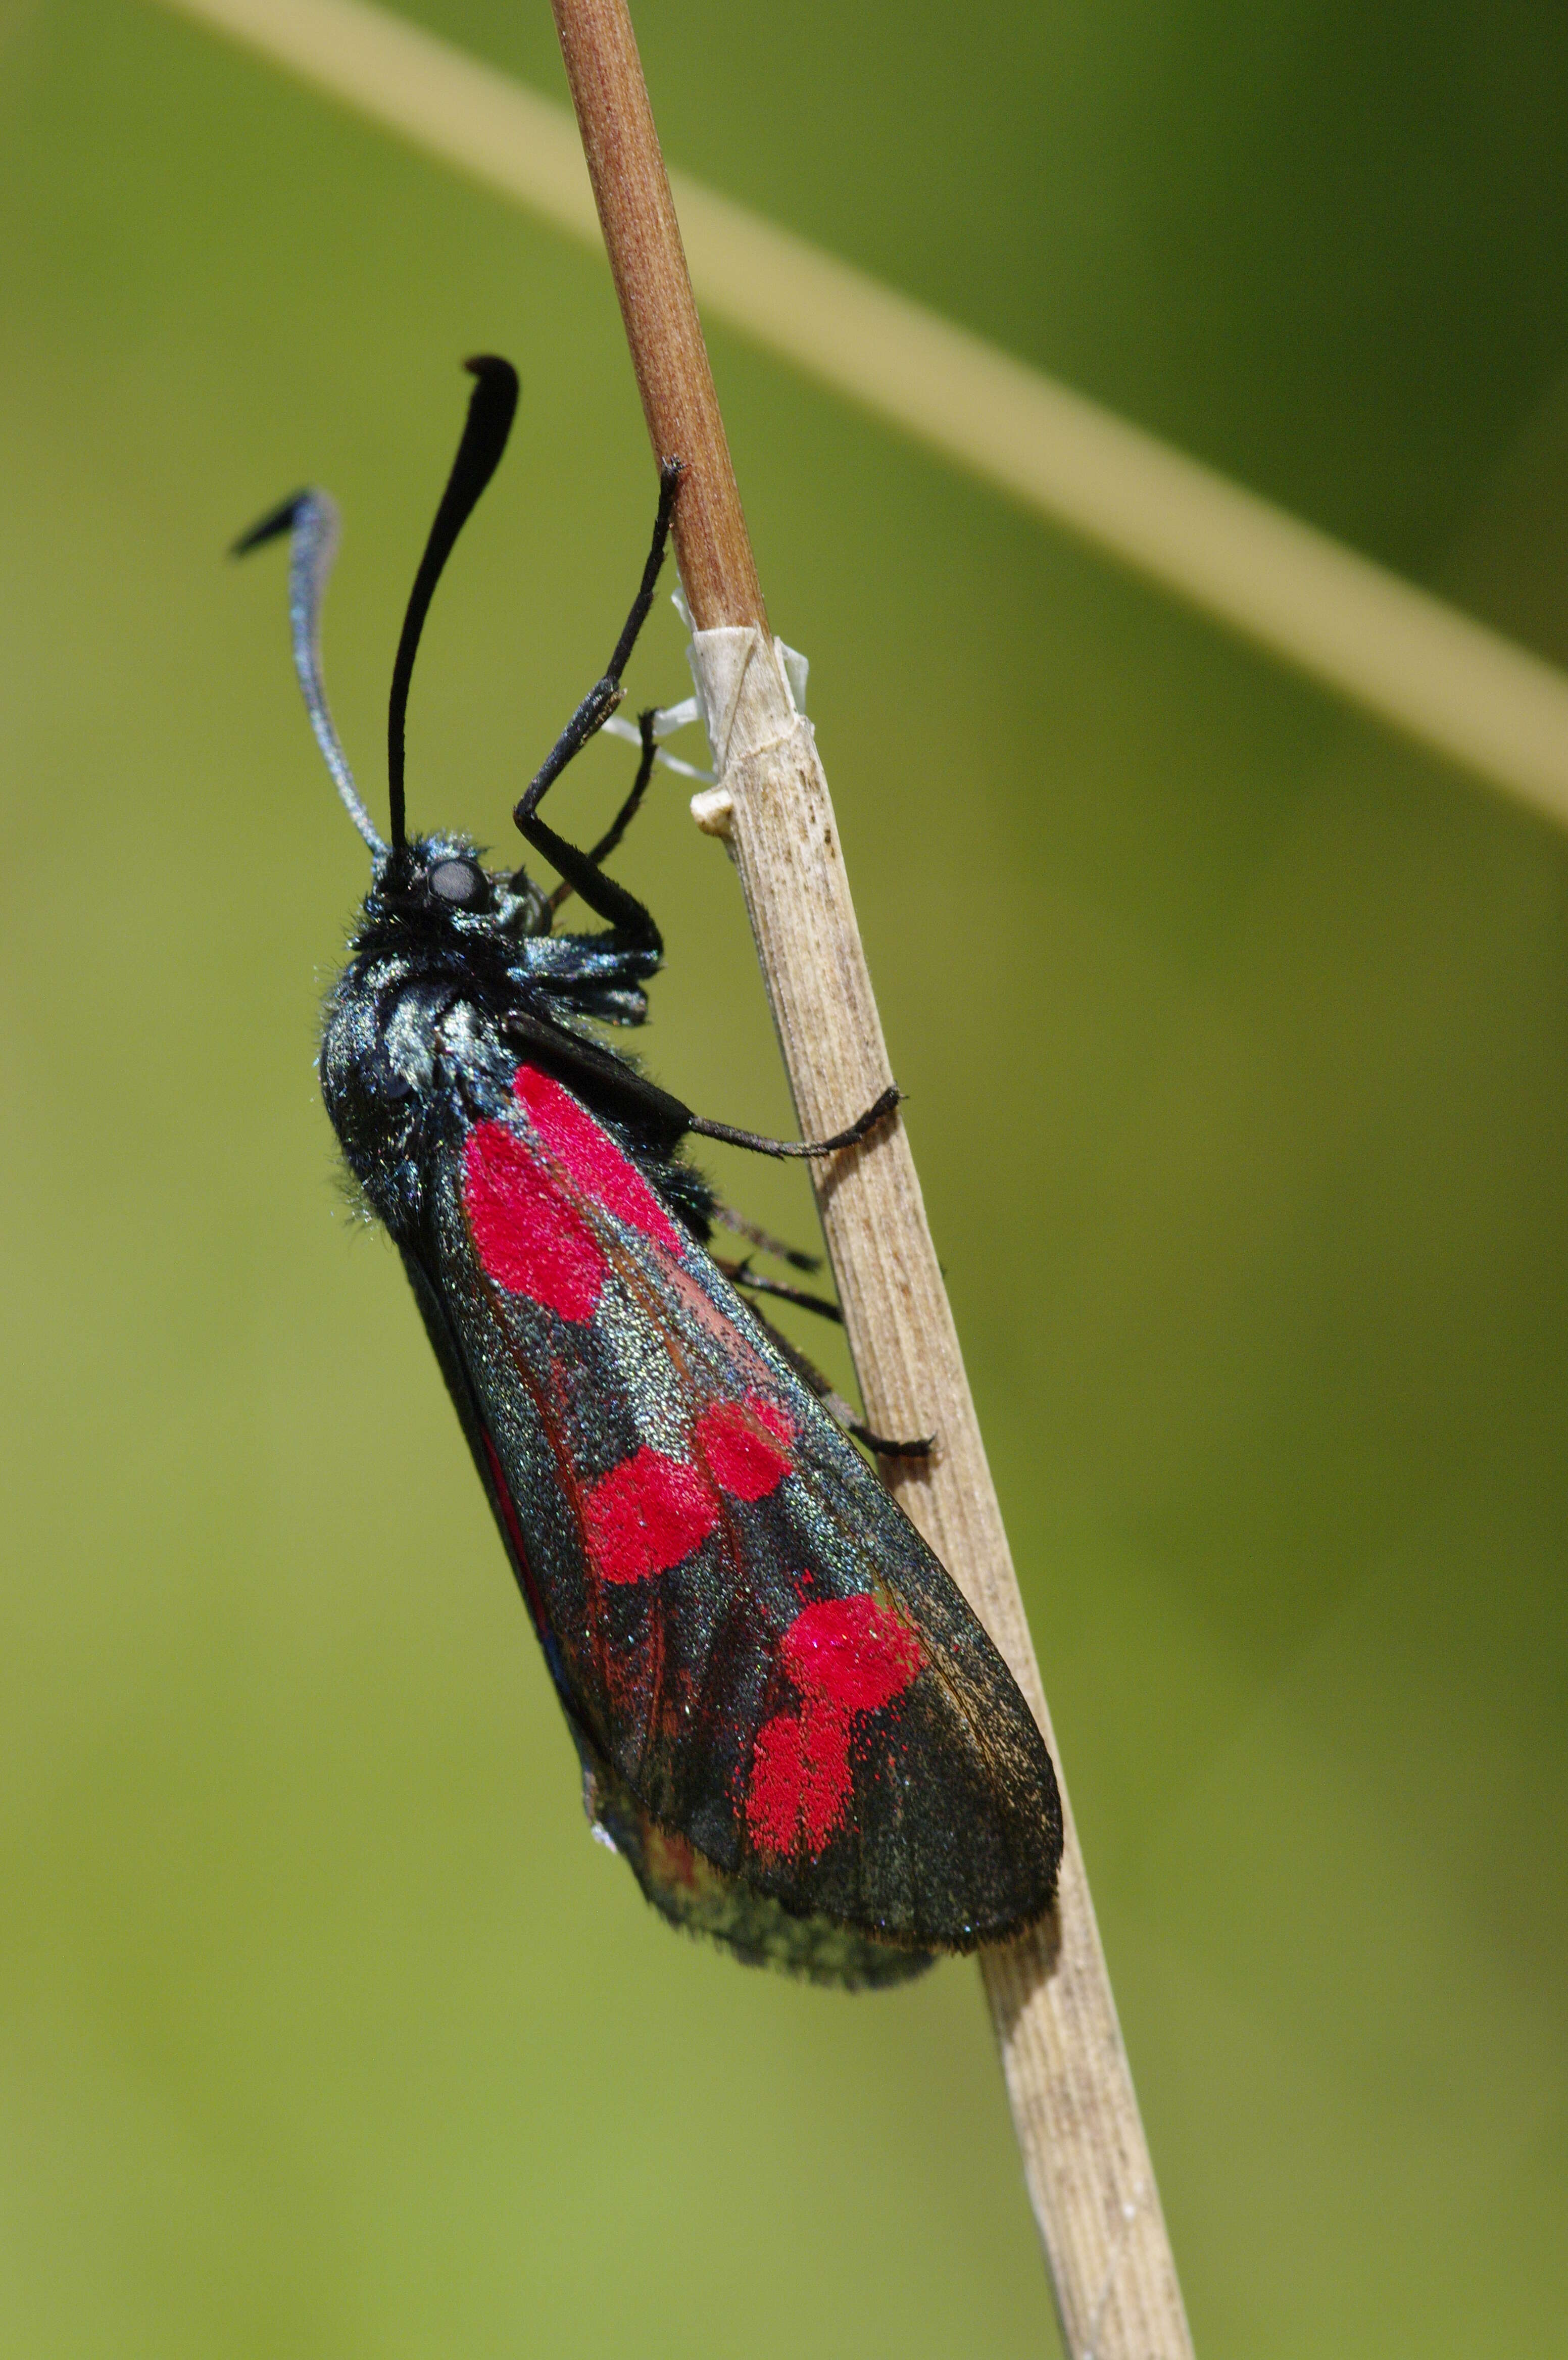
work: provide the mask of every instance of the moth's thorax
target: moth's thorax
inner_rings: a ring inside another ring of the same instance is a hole
[[[548,900],[529,880],[485,870],[471,842],[442,835],[419,840],[380,866],[362,907],[346,965],[327,1003],[320,1065],[324,1099],[351,1171],[373,1209],[400,1241],[407,1241],[422,1217],[433,1153],[441,1141],[503,1104],[517,1055],[503,1038],[507,1018],[532,1013],[553,1021],[639,1024],[647,1008],[640,982],[658,962],[644,945],[628,946],[612,933],[553,934]]]

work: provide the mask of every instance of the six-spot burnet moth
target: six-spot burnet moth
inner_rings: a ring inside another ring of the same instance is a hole
[[[290,532],[293,653],[315,738],[373,864],[347,964],[327,1002],[320,1069],[325,1101],[354,1181],[399,1250],[581,1757],[587,1814],[667,1918],[761,1960],[850,1985],[893,1983],[945,1951],[1014,1936],[1050,1907],[1062,1837],[1050,1757],[1016,1685],[958,1589],[826,1406],[827,1385],[739,1290],[763,1284],[707,1251],[716,1218],[749,1233],[677,1150],[689,1131],[791,1155],[837,1153],[890,1112],[894,1092],[834,1141],[784,1144],[699,1120],[590,1028],[641,1023],[663,945],[649,911],[604,870],[652,776],[654,716],[643,716],[636,781],[611,828],[589,852],[574,847],[538,816],[544,792],[621,701],[621,675],[652,601],[682,470],[668,460],[641,586],[604,675],[581,703],[514,812],[523,839],[561,878],[548,892],[524,872],[488,870],[466,838],[406,832],[403,717],[420,633],[445,559],[503,453],[518,398],[510,366],[480,357],[465,431],[411,593],[393,672],[389,719],[389,835],[383,842],[359,796],[332,723],[320,674],[318,615],[335,543],[336,512],[316,491],[286,501],[237,546]],[[557,933],[557,912],[574,891],[604,925],[594,933]]]

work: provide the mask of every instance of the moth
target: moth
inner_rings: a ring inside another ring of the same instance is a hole
[[[240,551],[289,533],[293,657],[316,742],[372,860],[370,884],[325,1016],[319,1066],[325,1103],[354,1183],[397,1247],[568,1723],[593,1830],[627,1859],[649,1900],[677,1926],[715,1937],[741,1957],[851,1986],[895,1983],[945,1952],[1014,1937],[1050,1907],[1061,1846],[1060,1807],[1049,1754],[1019,1688],[959,1591],[823,1400],[828,1388],[743,1292],[767,1284],[709,1251],[722,1208],[681,1145],[694,1132],[788,1156],[843,1153],[890,1115],[894,1091],[828,1141],[778,1142],[696,1117],[602,1036],[641,1022],[663,945],[651,912],[605,867],[644,797],[654,759],[652,714],[642,716],[638,773],[613,825],[589,850],[578,848],[539,815],[547,791],[622,700],[622,676],[652,600],[681,481],[679,461],[663,464],[653,539],[635,601],[603,675],[578,705],[513,814],[525,844],[558,873],[549,890],[523,869],[490,869],[465,836],[407,831],[403,725],[419,639],[445,561],[505,449],[519,393],[510,365],[488,355],[467,363],[476,379],[460,445],[413,585],[393,669],[388,726],[389,827],[383,840],[356,789],[323,693],[318,625],[338,527],[326,495],[296,494],[241,539]],[[572,894],[602,923],[582,933],[557,924]]]

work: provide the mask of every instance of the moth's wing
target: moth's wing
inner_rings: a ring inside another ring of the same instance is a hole
[[[448,1381],[468,1393],[466,1426],[589,1771],[598,1778],[611,1834],[629,1850],[628,1823],[687,1846],[714,1871],[798,1918],[817,1918],[916,1948],[965,1948],[1021,1930],[1049,1907],[1060,1849],[1060,1810],[1049,1757],[1023,1696],[955,1586],[901,1511],[602,1124],[556,1079],[524,1065],[505,1118],[477,1122],[436,1163],[425,1294],[444,1327]]]
[[[882,1988],[917,1976],[934,1963],[934,1950],[872,1936],[817,1911],[803,1915],[739,1874],[721,1870],[685,1837],[661,1825],[593,1749],[578,1729],[576,1732],[584,1765],[584,1801],[597,1832],[628,1860],[649,1902],[679,1928],[723,1942],[748,1964],[771,1965],[819,1983],[851,1988]]]
[[[723,1942],[748,1964],[772,1965],[823,1983],[851,1988],[882,1988],[920,1974],[934,1962],[932,1950],[872,1938],[821,1914],[802,1915],[707,1859],[683,1836],[659,1824],[595,1745],[576,1711],[559,1650],[543,1618],[543,1604],[522,1553],[521,1535],[499,1457],[489,1438],[454,1324],[421,1259],[405,1250],[405,1266],[431,1340],[559,1689],[583,1765],[585,1808],[597,1831],[628,1860],[649,1902],[677,1928]]]

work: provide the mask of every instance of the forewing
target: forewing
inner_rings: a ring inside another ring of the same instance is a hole
[[[883,1488],[602,1124],[552,1075],[524,1064],[505,1118],[474,1123],[439,1161],[431,1240],[433,1282],[474,1415],[466,1422],[565,1705],[582,1737],[655,1826],[792,1912],[832,1918],[907,1944],[964,1947],[1017,1930],[1048,1906],[1060,1847],[1059,1805],[1045,1744],[1009,1673],[948,1577]]]

